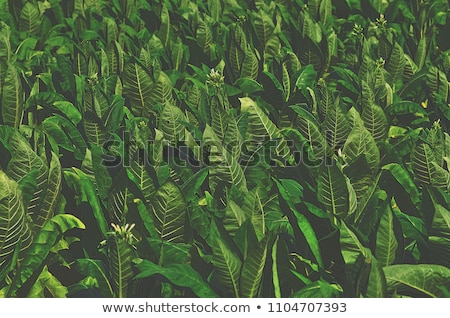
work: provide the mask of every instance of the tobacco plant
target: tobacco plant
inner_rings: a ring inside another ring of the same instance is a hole
[[[446,297],[450,295],[450,81],[450,49],[446,35],[450,30],[448,2],[440,0],[338,1],[145,0],[0,0],[0,296],[7,297]]]

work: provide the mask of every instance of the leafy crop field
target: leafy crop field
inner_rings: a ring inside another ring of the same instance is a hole
[[[153,0],[0,0],[0,297],[450,297],[450,45],[449,3],[444,0],[270,0]]]

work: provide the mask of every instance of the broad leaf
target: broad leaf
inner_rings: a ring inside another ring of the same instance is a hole
[[[60,239],[63,234],[73,228],[84,229],[85,225],[80,220],[74,216],[69,214],[59,214],[50,219],[40,230],[34,240],[32,245],[28,249],[26,254],[17,271],[8,291],[8,294],[14,296],[19,289],[33,276],[38,269],[42,267],[52,248]]]
[[[342,290],[340,286],[336,284],[331,284],[323,280],[319,280],[309,284],[300,290],[293,293],[290,297],[299,298],[337,298],[342,296]]]
[[[384,141],[386,138],[388,125],[386,116],[382,108],[374,103],[368,103],[364,104],[362,113],[361,118],[363,121],[366,128],[370,133],[376,142]]]
[[[154,195],[150,207],[155,221],[155,225],[161,240],[172,242],[184,242],[184,232],[186,209],[186,204],[183,196],[177,185],[170,181],[168,181],[160,187]]]
[[[330,166],[322,166],[320,169],[317,192],[319,201],[323,204],[327,212],[339,218],[344,218],[351,213],[350,208],[350,202],[348,185],[344,175],[340,169],[335,165]]]
[[[266,261],[268,245],[268,238],[267,235],[264,239],[259,242],[257,246],[250,251],[247,256],[243,263],[241,275],[240,280],[240,296],[249,298],[256,297],[260,288],[261,281],[263,274],[264,268]]]
[[[109,281],[109,279],[103,263],[100,261],[87,258],[82,259],[76,259],[76,266],[79,272],[84,275],[91,277],[95,279],[101,292],[104,297],[113,297],[113,289]]]
[[[50,164],[48,176],[47,187],[41,204],[37,213],[33,215],[34,219],[35,226],[40,228],[55,214],[56,210],[60,197],[61,193],[62,181],[62,174],[61,165],[58,157],[52,152],[52,158]]]
[[[219,181],[223,181],[236,187],[246,192],[247,190],[246,180],[242,168],[231,154],[225,149],[217,136],[209,125],[207,125],[203,134],[203,145],[209,147],[210,154],[209,158],[210,164],[214,169],[210,170],[210,179],[212,182],[213,189]]]
[[[364,126],[360,118],[358,117],[344,145],[342,153],[345,155],[349,163],[354,161],[361,156],[365,156],[368,164],[373,174],[377,172],[379,168],[380,158],[380,154],[374,139],[372,136]]]
[[[160,116],[159,123],[159,130],[162,131],[166,140],[174,144],[176,144],[180,141],[184,140],[184,134],[185,128],[182,123],[186,121],[186,118],[182,111],[177,107],[169,103],[166,103]]]
[[[151,94],[153,82],[149,74],[140,63],[129,63],[125,65],[123,82],[124,84],[123,91],[124,97],[128,98],[131,105],[130,105],[133,112],[136,116],[148,115],[152,112],[154,106],[151,102]]]
[[[12,127],[18,128],[22,121],[24,110],[24,92],[19,73],[16,67],[12,64],[8,64],[8,67],[2,90],[1,100],[2,108],[1,106],[3,123]]]
[[[9,145],[14,152],[11,160],[9,161],[7,171],[8,175],[14,180],[19,181],[28,173],[33,170],[37,170],[36,179],[36,183],[37,187],[27,207],[28,211],[26,212],[34,219],[36,219],[35,213],[39,213],[39,208],[44,196],[48,181],[48,168],[46,162],[34,152],[30,145],[20,133],[14,132],[9,140]]]
[[[397,163],[391,163],[382,167],[382,169],[390,172],[397,182],[401,185],[405,192],[417,208],[419,207],[420,203],[420,195],[419,191],[412,178],[408,171],[401,165]]]
[[[380,264],[380,266],[385,267],[393,264],[396,258],[396,253],[399,246],[396,236],[396,228],[394,220],[394,215],[391,208],[388,203],[384,205],[386,205],[382,215],[380,221],[376,236],[376,243],[375,254]]]
[[[323,121],[322,133],[325,137],[329,145],[333,150],[337,150],[342,147],[346,140],[351,130],[350,124],[344,112],[338,97],[333,104],[327,111],[324,122]]]
[[[64,178],[69,187],[75,192],[77,203],[86,202],[91,206],[93,214],[97,222],[98,228],[105,239],[108,232],[109,227],[105,216],[98,196],[95,188],[91,180],[85,173],[78,169],[74,167],[70,170],[66,170],[63,172]]]
[[[29,32],[29,33],[37,35],[40,29],[41,21],[40,13],[38,8],[32,1],[27,1],[23,7],[20,14],[19,21],[19,30],[25,32]]]
[[[5,266],[6,268],[7,263],[13,256],[16,246],[21,244],[22,237],[24,233],[26,213],[22,201],[22,195],[17,183],[9,178],[1,169],[0,172],[0,249],[0,266]]]
[[[250,145],[251,150],[255,150],[255,148],[259,147],[262,142],[269,140],[273,140],[277,142],[275,149],[276,154],[285,159],[290,156],[290,151],[286,141],[280,133],[277,127],[256,103],[252,99],[245,97],[240,99],[241,105],[241,111],[244,113],[248,113],[248,127],[247,131],[248,137],[246,139],[250,141]]]
[[[420,183],[431,185],[436,187],[445,189],[449,187],[450,183],[450,173],[438,165],[434,154],[429,145],[423,142],[418,142],[413,151],[411,158],[413,169],[415,176]]]
[[[44,298],[47,292],[54,298],[65,298],[68,292],[67,287],[62,284],[53,274],[49,272],[47,266],[45,266],[27,296],[27,298]]]
[[[444,293],[441,287],[450,288],[450,269],[440,265],[425,264],[413,265],[406,264],[402,265],[394,265],[384,268],[385,275],[387,280],[387,286],[390,293],[396,292],[401,295],[421,297],[425,296],[439,298],[444,297]]]
[[[211,288],[202,278],[199,273],[195,271],[192,267],[186,264],[173,264],[163,267],[157,265],[147,260],[137,259],[134,262],[139,272],[134,279],[141,279],[157,275],[163,277],[176,286],[190,289],[197,297],[212,298],[217,297],[217,295]]]
[[[216,280],[220,283],[220,287],[223,291],[225,296],[229,296],[238,297],[240,293],[239,294],[240,275],[242,267],[242,262],[226,241],[222,238],[216,225],[212,222],[212,227],[210,233],[212,250],[213,254],[212,263],[214,267],[214,273]]]

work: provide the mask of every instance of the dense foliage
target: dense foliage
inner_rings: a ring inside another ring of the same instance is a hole
[[[0,295],[6,297],[336,297],[450,297],[450,137],[446,130],[450,127],[450,29],[448,0],[308,0],[210,0],[206,1],[188,0],[0,0]]]

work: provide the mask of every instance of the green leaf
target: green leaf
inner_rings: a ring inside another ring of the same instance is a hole
[[[116,233],[112,234],[107,238],[108,256],[109,265],[112,283],[115,297],[123,298],[127,298],[129,284],[134,275],[132,265],[132,261],[135,257],[135,252],[134,247],[130,244],[126,238],[122,237]]]
[[[181,109],[169,103],[167,103],[164,107],[159,119],[159,127],[158,129],[162,131],[164,135],[164,138],[170,142],[175,144],[179,141],[184,140],[184,134],[185,128],[182,123],[186,121],[186,118],[184,114]]]
[[[186,54],[188,47],[184,44],[183,43],[181,38],[177,36],[176,40],[171,42],[171,56],[172,64],[175,70],[181,71],[183,70],[185,66]]]
[[[150,238],[159,238],[159,235],[155,227],[153,218],[151,214],[146,206],[141,199],[135,199],[134,198],[133,203],[137,205],[138,212],[141,219],[144,227],[148,233]]]
[[[257,78],[259,74],[259,63],[258,59],[252,49],[250,45],[251,44],[248,44],[245,50],[244,60],[243,60],[241,68],[241,75],[240,75],[242,79],[245,78],[251,79],[256,81]]]
[[[245,57],[245,53],[247,49],[247,44],[245,34],[241,26],[239,24],[233,28],[230,32],[230,38],[231,38],[229,50],[229,55],[228,57],[230,62],[229,64],[231,67],[231,71],[235,79],[241,76],[242,63]]]
[[[359,156],[364,156],[373,174],[375,174],[379,169],[380,157],[380,153],[374,139],[367,129],[363,125],[361,120],[358,116],[357,119],[344,145],[342,152],[346,157],[349,163],[355,162]]]
[[[253,24],[254,27],[256,32],[255,32],[258,39],[262,45],[264,48],[269,39],[273,35],[275,28],[275,26],[270,16],[263,10],[258,10],[254,17]]]
[[[25,219],[26,213],[22,201],[22,195],[17,183],[9,178],[1,169],[0,171],[0,249],[0,266],[6,266],[13,256],[16,246],[21,244],[21,242],[25,225]]]
[[[332,9],[333,9],[331,0],[324,0],[320,2],[319,12],[320,16],[320,19],[323,25],[328,25],[326,24],[330,23],[330,18],[332,15]]]
[[[401,185],[405,192],[417,208],[419,208],[421,200],[420,194],[418,189],[411,176],[407,170],[401,165],[397,163],[391,163],[382,167],[382,170],[390,171],[390,173],[400,185]]]
[[[357,298],[362,293],[369,297],[385,297],[386,293],[386,281],[382,271],[381,266],[373,256],[369,248],[364,246],[356,234],[345,222],[341,222],[340,227],[340,241],[341,251],[346,267],[346,276],[347,284],[351,285],[354,289],[352,292]]]
[[[385,298],[387,294],[387,284],[385,275],[381,265],[379,263],[376,258],[371,258],[371,268],[367,285],[367,289],[365,295],[366,297],[375,298]]]
[[[359,220],[368,204],[376,191],[378,187],[378,183],[381,176],[381,171],[375,175],[372,172],[366,160],[365,156],[360,156],[358,159],[344,169],[344,174],[348,177],[356,195],[357,205],[355,216],[355,220]]]
[[[95,181],[95,185],[99,194],[100,199],[104,200],[108,198],[109,191],[112,185],[112,179],[102,158],[102,155],[104,155],[104,149],[96,145],[92,144],[91,146],[92,158],[92,167],[94,171]]]
[[[68,292],[67,287],[62,284],[53,274],[49,272],[47,266],[45,266],[34,284],[31,288],[30,292],[27,296],[27,298],[44,298],[47,291],[53,298],[65,298]]]
[[[388,82],[392,85],[396,80],[401,78],[402,77],[406,61],[404,57],[404,52],[402,46],[396,42],[393,48],[390,56],[386,63],[385,67],[389,74]]]
[[[319,126],[316,119],[308,111],[301,107],[295,105],[290,107],[299,115],[297,119],[296,124],[300,132],[307,141],[309,146],[313,153],[315,158],[322,159],[332,154],[332,151],[327,142],[325,138],[320,131]]]
[[[1,98],[2,108],[2,113],[3,124],[18,128],[22,121],[24,110],[24,92],[19,73],[15,66],[11,64],[8,64],[8,68],[6,74],[3,85]]]
[[[425,110],[417,103],[410,101],[402,101],[391,105],[386,108],[386,113],[392,116],[405,115],[411,114],[413,115],[420,116],[425,115],[427,114]]]
[[[85,133],[87,137],[87,141],[98,146],[102,146],[108,141],[109,135],[106,128],[101,121],[101,119],[91,112],[87,112],[84,117],[83,124]]]
[[[450,184],[450,176],[449,172],[444,169],[436,163],[436,160],[434,154],[429,145],[423,142],[418,142],[414,148],[411,157],[412,165],[415,176],[420,183],[431,185],[435,187],[447,189]]]
[[[212,121],[211,126],[216,134],[218,138],[223,139],[226,133],[228,125],[228,123],[230,120],[229,116],[225,110],[218,107],[219,108],[212,112],[211,117],[212,115]]]
[[[306,286],[300,290],[293,293],[290,297],[297,298],[337,298],[342,296],[342,288],[338,285],[329,283],[323,280],[318,280],[311,283]]]
[[[53,107],[62,113],[66,115],[69,120],[70,120],[76,125],[80,122],[82,118],[81,114],[71,102],[65,101],[56,101],[53,103]]]
[[[99,198],[96,192],[96,190],[90,178],[83,172],[77,168],[73,167],[69,170],[66,170],[63,172],[64,178],[69,187],[75,192],[76,196],[77,204],[84,202],[88,203],[91,207],[99,229],[103,237],[107,237],[109,227],[102,209]]]
[[[291,80],[286,61],[282,65],[282,79],[283,89],[284,101],[286,102],[289,100],[291,92]]]
[[[364,104],[363,109],[361,116],[362,121],[363,121],[366,128],[370,133],[377,143],[385,140],[387,135],[388,128],[388,124],[386,116],[383,110],[380,106],[376,105],[373,103]]]
[[[426,139],[428,144],[432,150],[437,164],[442,167],[444,163],[444,157],[445,151],[444,138],[445,138],[441,128],[440,124],[438,121],[434,122],[432,127],[428,132]]]
[[[52,152],[52,157],[49,170],[48,176],[47,187],[40,206],[38,212],[34,216],[34,225],[40,229],[55,213],[60,198],[62,185],[62,170],[60,162],[58,157]]]
[[[397,208],[394,211],[396,217],[399,221],[401,226],[404,237],[410,239],[415,240],[421,243],[426,244],[425,240],[428,236],[428,232],[425,226],[423,219],[416,217],[408,215],[402,212]]]
[[[264,89],[264,87],[259,83],[257,81],[247,77],[242,77],[242,78],[237,79],[234,85],[240,88],[243,92],[247,94],[251,94],[265,90]]]
[[[313,65],[309,64],[304,67],[300,70],[295,83],[295,87],[299,90],[301,91],[307,88],[313,88],[315,84],[317,73],[314,68]]]
[[[109,70],[110,74],[117,74],[122,73],[124,66],[124,59],[123,57],[124,53],[122,48],[120,44],[116,41],[110,41],[107,46],[106,48],[106,52],[108,59]],[[80,75],[83,72],[79,72]]]
[[[450,238],[450,210],[447,208],[436,202],[432,202],[434,203],[435,212],[434,214],[430,232],[430,235],[435,236],[439,236],[446,237]]]
[[[199,273],[194,270],[190,265],[184,264],[172,264],[162,267],[147,260],[138,259],[134,261],[135,265],[139,272],[134,279],[141,279],[158,275],[163,277],[176,286],[190,289],[196,296],[203,298],[214,298],[218,296],[202,278]]]
[[[243,191],[247,192],[247,183],[242,169],[234,157],[225,149],[217,136],[209,125],[207,125],[203,134],[203,144],[210,147],[210,154],[209,158],[210,162],[210,166],[214,168],[210,170],[210,178],[214,188],[218,181],[223,181],[229,184],[231,184]]]
[[[346,140],[352,128],[349,121],[346,116],[341,105],[339,97],[337,98],[333,104],[328,110],[324,120],[322,129],[322,133],[325,137],[329,145],[332,149],[337,150],[342,147]]]
[[[27,212],[33,220],[35,218],[35,214],[39,212],[39,208],[44,196],[48,181],[48,168],[45,161],[35,153],[28,142],[19,132],[15,131],[11,136],[9,140],[9,145],[14,152],[12,157],[8,164],[7,173],[11,178],[19,182],[26,174],[33,170],[38,170],[36,177],[36,181],[37,187],[32,199],[30,201],[27,208]]]
[[[238,204],[231,200],[230,199],[225,210],[225,214],[223,220],[223,225],[229,235],[234,236],[237,231],[246,220],[247,216],[245,212]]]
[[[380,264],[381,267],[385,267],[391,265],[395,262],[397,250],[399,247],[395,232],[396,232],[394,220],[394,215],[390,206],[387,202],[385,206],[376,235],[376,242],[375,255]]]
[[[0,32],[0,57],[2,61],[1,65],[4,62],[10,62],[11,54],[10,31],[11,33],[10,28],[6,23],[2,22],[1,26],[2,28],[2,32]],[[0,96],[1,94],[1,87],[0,89]],[[2,73],[1,71],[0,74]]]
[[[250,151],[260,147],[263,142],[270,140],[276,141],[275,153],[284,159],[287,159],[290,155],[290,150],[286,141],[281,134],[278,128],[257,104],[251,99],[247,97],[239,98],[241,105],[241,112],[248,113],[248,125],[247,132],[249,143]]]
[[[281,292],[280,283],[278,261],[277,253],[278,247],[278,241],[279,237],[277,236],[274,242],[271,255],[272,257],[272,279],[274,290],[275,299],[276,298],[281,298]]]
[[[184,232],[186,208],[186,204],[183,196],[177,185],[170,181],[168,181],[160,187],[154,195],[151,201],[151,209],[155,222],[155,226],[161,240],[171,242],[184,242]]]
[[[160,16],[161,22],[158,35],[165,47],[167,47],[169,42],[170,32],[171,28],[171,24],[169,12],[166,5],[162,4]]]
[[[108,132],[116,132],[120,126],[124,116],[124,98],[118,95],[114,95],[112,99],[111,103],[109,107],[105,112],[102,117],[102,121],[104,125],[108,130]]]
[[[430,252],[433,263],[445,266],[448,268],[450,265],[449,258],[450,260],[450,238],[442,237],[430,236],[428,242]]]
[[[362,244],[357,236],[345,222],[342,222],[340,226],[340,241],[341,251],[345,264],[350,265],[355,264],[357,260],[360,255],[364,256],[365,259],[371,258],[371,253],[369,249]]]
[[[113,297],[113,290],[108,278],[107,273],[102,262],[101,261],[88,258],[81,258],[76,260],[76,266],[79,272],[84,275],[95,279],[101,292],[104,297]]]
[[[389,0],[371,0],[369,1],[372,6],[378,13],[383,14],[389,5]]]
[[[209,13],[215,23],[219,22],[221,18],[221,16],[223,12],[222,1],[208,0],[207,3]]]
[[[196,37],[197,43],[202,51],[209,56],[210,52],[212,43],[212,33],[210,27],[203,19],[199,19],[198,24],[196,31]]]
[[[323,261],[320,248],[319,242],[314,229],[309,221],[306,216],[301,213],[295,208],[295,204],[300,203],[303,198],[303,190],[302,186],[293,180],[285,179],[280,180],[281,182],[275,179],[274,180],[280,193],[283,198],[288,204],[291,209],[298,228],[307,241],[308,245],[312,252],[316,260],[317,264],[321,267],[323,267]]]
[[[263,274],[264,268],[266,262],[268,242],[268,237],[266,236],[261,240],[255,248],[251,249],[248,254],[244,261],[242,266],[242,270],[240,280],[240,297],[252,298],[257,296],[259,291]]]
[[[220,284],[220,288],[223,289],[225,296],[230,296],[239,297],[239,282],[242,266],[242,262],[233,250],[229,246],[217,229],[217,225],[213,222],[211,227],[210,236],[212,250],[213,254],[212,263],[214,267],[214,274],[217,280]]]
[[[202,185],[208,176],[209,170],[208,168],[203,168],[195,174],[182,185],[181,188],[185,197],[187,202],[191,202],[192,200],[196,198],[196,194],[200,189]]]
[[[150,204],[156,191],[156,189],[154,181],[151,177],[149,171],[146,169],[153,169],[148,166],[146,162],[139,162],[138,159],[132,159],[130,163],[129,167],[126,168],[127,174],[129,178],[137,187],[142,194],[146,204]]]
[[[54,152],[58,154],[60,148],[61,148],[74,153],[75,159],[80,160],[84,159],[87,146],[85,140],[78,129],[73,123],[66,119],[58,115],[54,115],[45,119],[42,124],[43,129],[48,138]]]
[[[402,295],[411,296],[422,297],[426,296],[438,298],[445,297],[441,287],[450,288],[450,269],[440,265],[424,264],[415,265],[406,264],[402,265],[394,265],[383,268],[387,281],[388,292],[392,293],[395,292]]]
[[[417,47],[416,53],[414,57],[414,61],[417,65],[418,69],[422,69],[423,65],[424,65],[427,53],[428,39],[426,35],[426,33],[424,33],[420,39],[418,44]]]
[[[9,295],[14,296],[19,289],[21,287],[29,280],[38,269],[42,267],[52,248],[60,239],[63,234],[69,230],[75,228],[84,230],[85,226],[80,220],[74,216],[69,214],[59,214],[50,219],[39,231],[32,244],[27,251],[13,280],[8,291]]]
[[[31,1],[27,1],[23,7],[20,13],[19,22],[19,30],[23,32],[28,32],[37,35],[40,30],[41,22],[39,10],[37,6],[33,3]]]
[[[313,69],[320,75],[322,72],[325,65],[325,58],[323,53],[319,46],[308,36],[304,36],[298,40],[301,44],[299,48],[299,58],[302,65],[312,65]]]
[[[39,170],[35,169],[33,169],[18,181],[19,187],[22,193],[23,201],[23,205],[27,207],[30,201],[33,197],[34,193],[37,189],[37,186],[36,179],[39,174]]]
[[[151,94],[153,87],[153,82],[149,74],[142,65],[136,62],[137,63],[128,63],[125,65],[123,77],[123,93],[124,97],[129,99],[130,104],[133,114],[137,116],[147,115],[152,112],[154,106],[151,102]]]
[[[426,77],[426,84],[431,92],[432,96],[440,96],[444,100],[448,100],[449,90],[449,86],[447,78],[444,72],[439,69],[435,66],[431,66],[428,70]]]
[[[161,71],[158,76],[156,80],[152,86],[152,88],[148,97],[150,104],[154,106],[160,104],[164,105],[169,104],[174,104],[174,100],[172,94],[173,85],[170,79],[166,73]],[[151,110],[147,109],[144,109],[143,116],[150,116]]]
[[[345,218],[350,212],[350,203],[348,186],[344,175],[340,169],[335,165],[330,166],[323,166],[320,168],[317,191],[318,199],[323,205],[328,213],[339,218]]]

